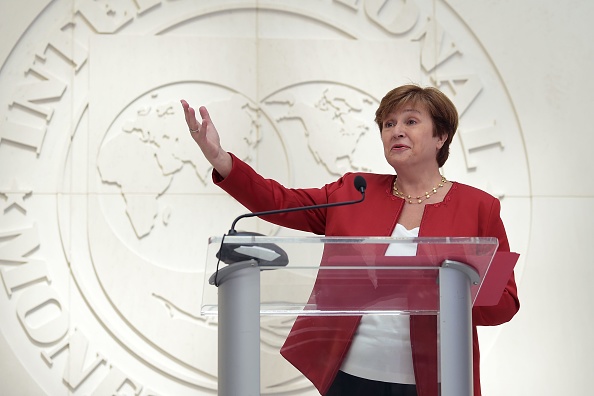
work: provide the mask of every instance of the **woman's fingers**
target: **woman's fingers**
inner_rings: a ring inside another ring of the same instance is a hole
[[[199,107],[201,122],[196,119],[196,111],[182,98],[181,103],[184,110],[185,119],[193,139],[199,146],[206,159],[220,175],[224,178],[231,172],[232,166],[232,159],[231,155],[223,150],[220,144],[220,139],[217,131],[210,117],[208,110],[203,106]]]
[[[201,127],[201,123],[196,119],[196,115],[195,111],[188,103],[188,102],[182,99],[181,102],[184,112],[186,123],[191,133],[195,133],[199,131]]]

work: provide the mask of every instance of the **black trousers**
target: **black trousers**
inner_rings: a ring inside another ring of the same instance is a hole
[[[390,383],[371,380],[358,377],[339,371],[329,390],[324,396],[417,396],[416,385]]]

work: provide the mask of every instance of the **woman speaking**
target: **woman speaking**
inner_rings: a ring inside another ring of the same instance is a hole
[[[364,174],[367,184],[367,199],[360,204],[341,207],[325,208],[267,216],[266,220],[282,226],[327,236],[460,237],[496,237],[499,241],[498,251],[510,251],[507,237],[500,215],[500,201],[482,190],[456,182],[448,181],[439,171],[449,157],[449,147],[458,126],[458,113],[452,102],[438,89],[405,84],[386,93],[377,110],[375,120],[379,128],[385,158],[396,174]],[[297,319],[280,353],[306,376],[322,395],[401,395],[435,396],[439,395],[437,320],[435,316],[422,315],[368,316],[362,317],[302,317]],[[353,182],[358,173],[347,173],[337,180],[320,188],[289,189],[273,180],[262,177],[249,166],[222,148],[219,135],[205,107],[199,107],[200,119],[187,101],[181,100],[186,121],[192,137],[214,169],[213,181],[252,212],[348,201],[353,198]],[[497,305],[472,308],[474,396],[480,396],[480,356],[476,326],[495,326],[509,321],[520,308],[515,281],[512,274]]]

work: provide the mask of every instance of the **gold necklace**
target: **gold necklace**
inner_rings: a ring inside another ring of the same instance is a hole
[[[438,189],[444,186],[447,181],[445,177],[441,175],[441,180],[439,184],[423,195],[413,198],[412,196],[400,191],[396,184],[397,180],[396,178],[393,184],[393,194],[403,199],[410,204],[416,203],[420,204],[424,201],[428,199],[433,195],[436,194]]]

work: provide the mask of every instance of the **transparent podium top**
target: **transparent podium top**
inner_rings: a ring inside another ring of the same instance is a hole
[[[436,314],[439,310],[438,273],[444,262],[461,263],[475,275],[471,284],[471,297],[474,302],[497,249],[499,241],[495,238],[456,238],[328,237],[316,236],[294,237],[273,237],[240,234],[215,237],[210,237],[205,267],[201,311],[203,315],[218,315],[218,288],[213,284],[222,284],[228,274],[258,266],[260,275],[260,311],[262,315],[289,315]]]

